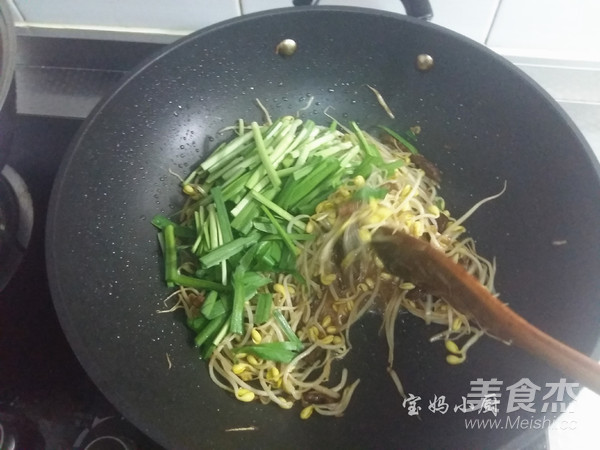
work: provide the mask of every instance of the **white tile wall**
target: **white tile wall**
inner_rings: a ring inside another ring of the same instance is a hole
[[[23,21],[23,17],[22,17],[20,12],[16,6],[13,0],[7,0],[7,4],[9,5],[13,19],[16,23],[17,22]]]
[[[318,5],[336,5],[360,7],[365,7],[389,11],[399,13],[404,13],[404,9],[400,0],[320,0]],[[293,0],[241,0],[243,14],[247,14],[270,9],[277,8],[289,7],[293,5]]]
[[[93,30],[125,29],[139,33],[140,40],[145,40],[144,32],[151,29],[155,33],[161,32],[167,35],[182,35],[213,23],[239,15],[275,8],[292,6],[292,0],[95,0],[13,0],[18,8],[23,23],[38,28],[62,29],[65,36],[73,35],[71,30],[79,28],[88,31],[92,37],[97,37]],[[500,0],[431,0],[434,16],[433,22],[463,34],[479,42],[485,42]],[[399,13],[405,13],[401,0],[321,0],[320,5],[334,5],[359,6]],[[53,34],[61,34],[57,30]]]
[[[432,22],[453,30],[481,43],[485,42],[501,0],[430,0],[434,14]]]
[[[61,25],[67,28],[79,27],[92,28],[130,28],[144,30],[162,30],[167,34],[176,34],[187,33],[240,14],[239,0],[13,0],[27,24],[46,25],[54,28]]]
[[[517,55],[558,59],[590,61],[600,61],[600,2],[596,0],[502,0],[499,10],[488,41],[490,47],[502,54]]]
[[[481,43],[486,43],[493,49],[504,55],[592,61],[600,61],[600,0],[476,0],[430,0],[434,11],[433,22],[465,35]],[[143,33],[148,30],[167,35],[181,35],[216,22],[247,13],[273,8],[291,6],[293,0],[12,0],[19,11],[24,25],[34,25],[39,28],[64,29],[66,33],[78,27],[85,30],[117,28],[140,34],[140,40],[144,40]],[[321,5],[338,5],[361,6],[401,13],[405,11],[400,0],[321,0]]]

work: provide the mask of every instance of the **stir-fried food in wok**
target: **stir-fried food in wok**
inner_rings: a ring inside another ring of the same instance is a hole
[[[495,265],[477,254],[473,240],[464,236],[464,221],[486,198],[457,220],[452,216],[438,192],[440,173],[414,146],[415,129],[401,135],[381,126],[378,140],[353,122],[345,129],[334,121],[329,128],[288,116],[271,123],[246,125],[242,120],[232,129],[236,136],[222,144],[181,182],[187,200],[176,217],[155,216],[153,223],[160,229],[159,236],[165,259],[165,279],[176,291],[169,298],[171,309],[183,308],[201,355],[206,360],[212,381],[244,402],[274,403],[287,410],[300,402],[302,419],[314,413],[338,416],[344,412],[359,382],[346,367],[335,380],[331,366],[350,351],[352,325],[369,309],[380,308],[389,349],[388,370],[402,395],[402,386],[393,368],[395,322],[400,311],[407,311],[429,322],[444,325],[432,340],[444,340],[448,352],[447,363],[458,364],[465,360],[467,349],[484,333],[463,314],[406,279],[400,279],[388,273],[369,245],[372,234],[382,226],[423,239],[463,266],[493,293]]]

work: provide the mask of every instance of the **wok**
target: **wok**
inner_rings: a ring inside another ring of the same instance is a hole
[[[299,112],[301,117],[328,124],[325,108],[342,122],[355,119],[366,129],[382,124],[400,131],[419,124],[418,148],[443,171],[442,194],[455,216],[464,213],[475,201],[499,191],[506,180],[506,194],[479,210],[466,224],[482,255],[496,258],[498,269],[496,285],[503,299],[532,323],[582,352],[592,353],[600,333],[600,181],[598,165],[588,145],[559,106],[527,76],[484,47],[446,29],[405,16],[353,8],[320,7],[277,10],[242,17],[207,28],[180,40],[143,64],[97,107],[81,128],[63,162],[52,193],[47,232],[47,263],[55,306],[71,346],[96,384],[126,417],[165,448],[482,448],[517,447],[540,430],[513,422],[518,417],[550,420],[558,414],[542,410],[548,383],[558,383],[562,375],[517,349],[486,337],[473,347],[465,364],[448,367],[442,343],[429,344],[428,338],[440,329],[403,314],[396,329],[396,369],[408,393],[421,397],[420,418],[409,414],[386,371],[386,349],[378,314],[368,314],[352,331],[353,352],[338,367],[348,367],[352,379],[362,380],[343,418],[314,417],[302,422],[297,411],[284,411],[272,405],[242,404],[212,384],[179,314],[156,314],[169,290],[164,286],[156,233],[149,221],[155,213],[173,214],[182,203],[178,181],[168,170],[183,174],[227,135],[218,132],[238,119],[263,120],[254,100],[259,98],[273,117]],[[465,418],[493,418],[492,413],[454,410],[478,379],[502,382],[498,418],[514,420],[501,430],[465,430]],[[507,413],[508,387],[524,378],[539,386],[533,413],[521,410]],[[286,37],[297,41],[297,52],[288,58],[275,53],[275,46]],[[418,54],[432,55],[435,65],[426,72],[414,67]],[[380,91],[397,118],[389,118],[366,83]],[[429,411],[428,403],[443,396],[449,406],[447,413]]]

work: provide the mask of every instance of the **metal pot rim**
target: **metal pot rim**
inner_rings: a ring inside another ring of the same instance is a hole
[[[13,78],[16,62],[16,37],[14,25],[14,20],[8,4],[6,0],[0,0],[0,44],[1,48],[0,59],[0,109],[3,105],[8,94]]]

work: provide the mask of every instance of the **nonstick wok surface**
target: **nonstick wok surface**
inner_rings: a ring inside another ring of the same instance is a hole
[[[466,363],[455,367],[446,365],[444,344],[427,342],[439,329],[404,314],[399,318],[396,334],[396,368],[408,393],[422,397],[420,417],[410,416],[386,371],[387,350],[378,314],[368,314],[352,331],[353,352],[337,366],[349,368],[350,378],[362,380],[344,417],[299,419],[297,411],[284,411],[272,405],[242,404],[214,385],[191,342],[182,314],[156,314],[169,292],[162,280],[161,256],[150,219],[156,213],[171,214],[183,204],[178,181],[169,170],[184,175],[219,142],[230,136],[218,131],[239,119],[264,120],[254,100],[259,98],[273,117],[293,113],[326,125],[325,109],[342,123],[355,119],[366,130],[381,124],[402,131],[419,124],[418,148],[444,172],[441,193],[456,217],[478,200],[506,188],[505,195],[481,208],[466,224],[481,254],[498,261],[496,286],[502,298],[532,323],[583,352],[591,352],[598,341],[600,317],[600,188],[598,166],[588,145],[558,105],[531,80],[491,51],[446,29],[403,16],[360,9],[319,7],[272,11],[246,16],[209,27],[180,40],[143,64],[94,110],[82,127],[63,162],[53,190],[47,232],[47,262],[55,306],[70,344],[95,383],[130,420],[165,448],[447,448],[516,446],[515,440],[540,431],[528,429],[465,430],[464,419],[478,415],[452,410],[470,390],[470,381],[496,379],[503,382],[498,417],[505,418],[507,387],[526,377],[542,388],[536,401],[537,413],[517,411],[509,416],[555,417],[540,411],[546,382],[559,382],[561,375],[515,348],[486,337],[471,349]],[[295,38],[299,50],[287,59],[275,53],[274,48],[283,38]],[[424,73],[414,68],[417,54],[430,54],[436,64]],[[366,85],[378,88],[397,117],[391,120]],[[446,414],[431,412],[426,406],[436,397],[444,396],[450,407]]]

